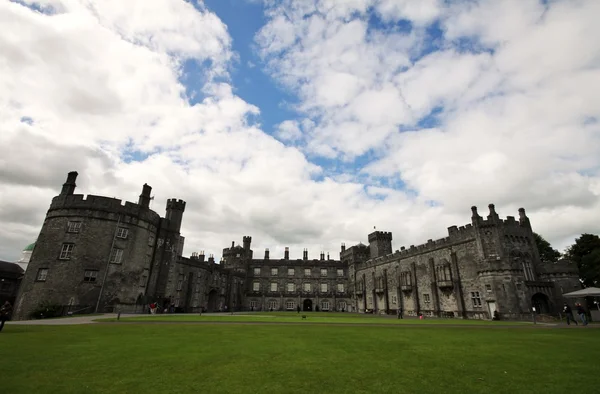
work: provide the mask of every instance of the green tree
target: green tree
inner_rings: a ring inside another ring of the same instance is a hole
[[[540,235],[534,232],[533,234],[534,238],[542,263],[556,263],[561,256],[561,253],[557,250],[552,248],[549,242]]]
[[[566,256],[574,262],[577,263],[580,273],[580,277],[586,287],[592,286],[596,286],[600,284],[600,236],[586,233],[577,238],[574,244],[569,247],[566,251]]]

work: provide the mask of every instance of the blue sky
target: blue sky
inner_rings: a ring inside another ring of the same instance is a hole
[[[469,223],[472,204],[482,208],[493,202],[500,216],[513,215],[524,206],[535,228],[560,250],[583,232],[597,233],[600,210],[600,142],[598,94],[600,43],[589,38],[599,36],[599,0],[414,1],[386,0],[205,0],[209,13],[185,0],[68,0],[21,0],[0,3],[0,16],[12,34],[0,35],[0,144],[11,147],[0,162],[0,198],[8,202],[0,212],[0,254],[10,257],[35,239],[49,202],[70,170],[79,171],[78,193],[108,195],[136,202],[143,182],[153,186],[154,206],[160,212],[167,197],[188,200],[184,222],[187,253],[201,249],[213,254],[243,235],[252,235],[255,251],[269,246],[275,255],[284,248],[335,251],[341,242],[362,242],[372,226],[394,232],[395,248],[443,237],[448,226]]]
[[[257,120],[263,131],[275,136],[276,126],[285,120],[300,119],[302,114],[292,108],[299,103],[295,95],[265,72],[266,65],[258,54],[255,36],[268,21],[265,17],[265,8],[262,2],[234,0],[205,0],[204,4],[225,23],[232,38],[232,46],[239,59],[232,64],[230,76],[236,93],[247,102],[256,106],[262,111]],[[324,169],[322,173],[314,175],[313,179],[321,180],[326,176],[333,176],[352,173],[361,181],[375,185],[397,189],[405,189],[405,185],[399,177],[370,177],[360,173],[361,169],[380,155],[379,151],[370,148],[367,152],[354,158],[350,162],[327,158],[307,152],[307,159]],[[438,22],[434,22],[425,29],[427,37],[419,51],[411,57],[411,62],[416,62],[421,58],[439,49],[444,45],[443,32]],[[410,34],[413,26],[410,20],[404,20],[385,22],[376,13],[371,13],[367,18],[370,31]],[[202,94],[194,95],[202,85],[195,84],[195,75],[203,75],[203,69],[194,62],[188,62],[184,68],[184,83],[190,96],[195,96],[190,102],[195,103],[202,99]],[[437,127],[440,123],[439,116],[443,111],[443,106],[438,106],[408,129]],[[472,40],[465,38],[458,45],[464,50],[473,49]],[[397,130],[402,130],[406,127],[400,126]],[[359,19],[366,17],[358,15]]]

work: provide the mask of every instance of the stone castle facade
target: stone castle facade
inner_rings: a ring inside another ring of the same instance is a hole
[[[77,172],[70,172],[60,194],[53,199],[34,248],[17,297],[14,318],[25,319],[43,302],[63,305],[79,311],[99,311],[145,312],[147,303],[155,301],[163,306],[174,305],[179,312],[193,312],[226,310],[283,311],[288,310],[393,313],[400,309],[408,315],[472,318],[490,318],[496,310],[501,316],[517,318],[530,313],[533,306],[539,314],[558,311],[563,301],[561,294],[581,288],[576,267],[567,261],[545,266],[540,261],[531,226],[524,209],[519,209],[519,218],[500,219],[491,203],[489,215],[484,220],[472,206],[471,225],[448,227],[448,237],[392,252],[392,233],[376,231],[368,236],[368,246],[361,243],[348,248],[342,243],[339,260],[335,260],[321,252],[319,259],[308,259],[308,251],[304,249],[302,259],[291,259],[287,247],[282,258],[272,259],[267,248],[262,258],[255,258],[249,236],[243,236],[242,244],[223,249],[223,257],[219,263],[202,252],[182,257],[184,238],[180,233],[186,202],[169,198],[164,218],[149,208],[152,188],[145,183],[137,204],[101,196],[74,194]]]

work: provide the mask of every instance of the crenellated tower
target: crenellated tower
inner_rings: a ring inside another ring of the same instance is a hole
[[[386,232],[376,231],[368,235],[369,246],[370,250],[370,259],[374,258],[384,256],[392,253],[392,232]]]

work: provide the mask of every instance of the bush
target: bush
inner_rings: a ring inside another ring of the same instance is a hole
[[[49,318],[54,317],[58,317],[62,315],[62,306],[58,304],[47,301],[43,301],[30,315],[30,318],[37,319]]]

